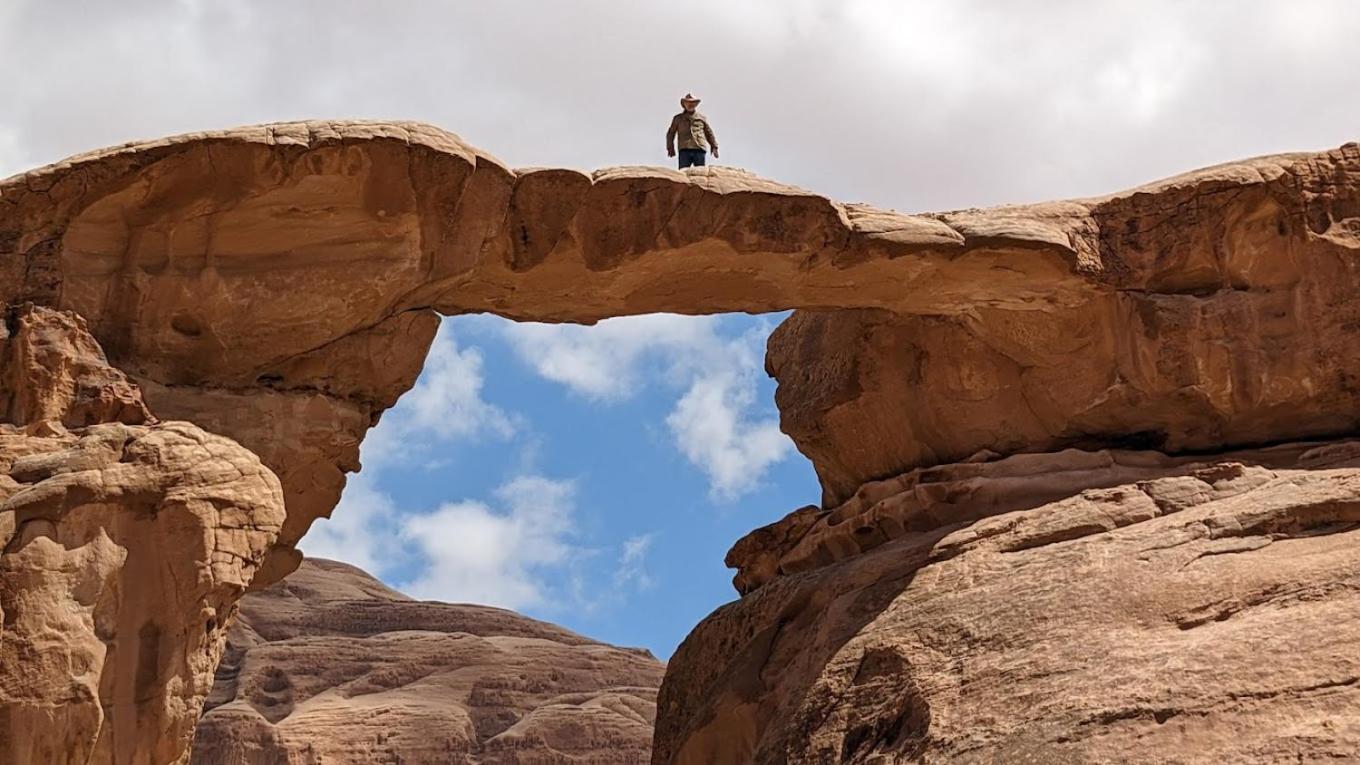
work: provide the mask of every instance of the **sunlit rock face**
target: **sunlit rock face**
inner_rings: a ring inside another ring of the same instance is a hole
[[[657,691],[665,666],[643,650],[615,648],[509,611],[473,605],[415,601],[384,586],[356,568],[330,561],[310,559],[283,581],[244,598],[198,732],[191,762],[200,765],[243,765],[315,761],[338,765],[381,762],[514,764],[567,762],[588,765],[640,765],[649,762]]]
[[[155,422],[136,387],[109,364],[77,315],[24,305],[5,310],[0,330],[0,523],[0,763],[171,763],[186,758],[194,725],[225,641],[226,624],[281,528],[284,514],[280,483],[256,456],[233,442],[184,422]]]
[[[261,523],[232,585],[265,586],[298,566],[297,540],[334,506],[368,428],[415,381],[441,314],[489,312],[520,320],[590,322],[619,315],[799,309],[771,338],[766,366],[777,381],[782,427],[812,461],[823,486],[821,501],[743,538],[729,557],[742,598],[701,623],[670,665],[659,708],[654,762],[1109,761],[1135,752],[1144,761],[1305,761],[1354,753],[1356,654],[1344,626],[1353,607],[1353,448],[1344,440],[1360,429],[1360,358],[1352,338],[1360,322],[1360,147],[1243,160],[1097,199],[914,215],[846,204],[729,169],[512,170],[446,132],[423,124],[310,122],[191,135],[103,150],[0,182],[0,303],[62,309],[83,323],[127,379],[100,378],[40,407],[24,387],[46,374],[42,362],[4,372],[8,416],[36,411],[57,426],[21,438],[89,438],[71,429],[211,437],[150,420],[150,411],[235,439],[278,475],[286,508],[276,539]]]

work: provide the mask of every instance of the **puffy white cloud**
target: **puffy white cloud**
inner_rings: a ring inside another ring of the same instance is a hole
[[[307,556],[335,559],[357,566],[377,576],[382,576],[399,554],[400,544],[396,531],[398,511],[393,499],[377,487],[377,469],[371,469],[350,477],[341,499],[329,518],[316,521],[300,543],[301,548]]]
[[[519,416],[507,412],[483,399],[484,359],[478,348],[460,348],[454,335],[451,320],[445,319],[439,329],[421,374],[413,388],[400,398],[396,406],[384,414],[377,427],[370,432],[363,445],[364,464],[398,458],[411,459],[415,451],[432,452],[441,445],[457,441],[510,438],[522,424]]]
[[[575,533],[575,488],[571,481],[559,481],[537,476],[522,476],[496,490],[497,506],[471,501],[444,504],[432,513],[406,516],[401,525],[401,540],[428,563],[419,575],[401,586],[406,593],[418,598],[482,603],[516,609],[543,607],[563,592],[560,575],[581,551],[570,543]]]
[[[380,488],[384,473],[395,464],[438,464],[441,450],[456,442],[474,442],[487,439],[506,440],[522,425],[519,416],[508,413],[483,399],[484,373],[482,355],[476,348],[459,348],[448,319],[441,325],[416,385],[406,393],[367,435],[361,448],[362,470],[349,478],[341,500],[329,519],[317,520],[300,545],[307,555],[344,560],[379,576],[394,571],[402,545],[399,525],[400,513],[393,499]]]
[[[398,508],[392,497],[377,486],[378,470],[353,477],[331,519],[317,522],[301,545],[306,555],[346,561],[375,574],[413,597],[450,602],[472,602],[546,614],[589,613],[624,604],[633,593],[650,589],[656,584],[645,565],[654,535],[642,534],[627,538],[619,547],[612,571],[603,551],[580,543],[575,481],[521,474],[495,490],[488,501],[469,499],[441,504],[430,513]]]
[[[539,443],[517,414],[507,412],[484,399],[484,361],[478,348],[460,346],[447,319],[440,329],[420,379],[367,437],[362,448],[363,470],[351,478],[332,518],[318,521],[300,544],[307,555],[343,560],[366,569],[415,597],[448,601],[468,601],[555,614],[567,609],[583,613],[622,603],[631,592],[652,586],[644,563],[652,536],[640,534],[623,542],[613,569],[601,551],[577,543],[576,483],[533,474]],[[384,488],[385,477],[399,466],[428,463],[451,445],[519,437],[519,476],[497,488],[489,499],[445,502],[430,512],[400,506]],[[694,328],[658,326],[657,333],[677,337],[699,334]],[[584,354],[604,354],[598,341],[581,340]],[[584,377],[582,390],[590,394],[592,381]],[[611,337],[626,338],[630,331],[619,329]],[[645,352],[644,344],[635,341],[637,356]],[[615,361],[601,362],[627,374]]]
[[[623,593],[630,589],[642,591],[652,589],[656,583],[647,570],[646,559],[655,538],[654,534],[649,533],[632,536],[625,540],[621,546],[614,578],[615,592]]]
[[[415,386],[400,399],[397,410],[402,428],[409,432],[422,432],[441,438],[465,438],[485,434],[507,438],[515,429],[514,420],[499,408],[486,402],[481,395],[484,383],[483,356],[477,348],[460,349],[453,335],[452,322],[446,319],[441,324],[423,370]]]
[[[711,493],[715,498],[731,501],[758,487],[767,469],[787,456],[792,445],[773,418],[751,419],[747,413],[754,403],[755,388],[744,369],[714,371],[697,377],[669,415],[667,421],[678,447],[685,456],[708,475]]]
[[[618,401],[637,393],[641,384],[667,385],[684,391],[666,419],[677,449],[708,477],[712,498],[729,502],[758,487],[768,469],[791,453],[792,442],[779,431],[777,418],[757,401],[758,377],[768,324],[763,323],[737,337],[725,336],[720,318],[652,315],[605,320],[594,326],[505,323],[502,331],[521,360],[543,377],[562,383],[576,393],[600,401]]]

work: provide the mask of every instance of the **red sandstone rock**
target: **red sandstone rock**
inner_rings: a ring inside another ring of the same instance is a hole
[[[1170,457],[1158,452],[1122,450],[1085,451],[1069,449],[1062,452],[1025,454],[917,469],[891,479],[863,484],[850,500],[832,509],[803,508],[740,539],[728,554],[726,564],[738,570],[733,586],[744,595],[777,577],[818,568],[863,553],[898,538],[932,534],[942,527],[959,527],[991,517],[1081,495],[1085,491],[1135,482],[1141,487],[1185,486],[1200,504],[1215,496],[1202,484],[1215,482],[1219,467],[1194,456]],[[1337,448],[1359,448],[1346,441],[1342,446],[1299,443],[1215,455],[1214,460],[1250,465],[1247,476],[1265,475],[1270,467],[1312,467],[1334,461]],[[1078,512],[1076,506],[1067,506],[1069,514]],[[1240,480],[1226,484],[1231,488],[1240,484]]]
[[[12,309],[0,327],[0,421],[14,423],[58,422],[67,427],[79,427],[107,422],[137,425],[153,421],[136,386],[130,383],[122,372],[110,367],[101,349],[88,332],[85,322],[74,314],[37,307],[30,304]]]

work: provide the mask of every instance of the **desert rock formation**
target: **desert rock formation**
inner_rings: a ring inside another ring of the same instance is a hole
[[[380,763],[580,763],[584,765],[639,765],[649,762],[656,696],[664,666],[645,651],[615,648],[512,612],[481,606],[415,601],[389,589],[356,568],[330,561],[310,559],[282,582],[245,596],[199,730],[191,762],[200,765],[253,765],[259,763],[322,762],[332,765]]]
[[[284,512],[280,484],[255,456],[231,441],[184,422],[154,422],[134,385],[108,365],[79,316],[26,305],[5,310],[0,330],[0,559],[0,763],[168,763],[182,760],[225,641],[226,624],[281,528]]]
[[[784,428],[816,465],[829,505],[845,500],[859,485],[922,466],[963,460],[975,452],[1113,446],[1203,450],[1341,433],[1360,424],[1350,381],[1360,374],[1356,355],[1335,352],[1356,320],[1357,275],[1347,264],[1360,243],[1360,147],[1262,158],[1207,169],[1101,199],[922,215],[845,204],[729,169],[512,170],[443,130],[413,123],[292,123],[176,137],[83,155],[0,183],[0,301],[30,300],[79,312],[117,365],[141,385],[153,410],[234,438],[260,455],[284,483],[289,519],[262,582],[285,574],[299,560],[291,545],[335,504],[366,429],[415,379],[441,313],[491,312],[516,319],[583,322],[638,313],[837,309],[830,316],[802,315],[771,345],[770,368],[780,380]]]
[[[957,465],[877,488],[877,497],[843,509],[839,533],[819,511],[806,510],[743,541],[732,555],[751,594],[706,618],[674,656],[660,697],[654,762],[672,764],[876,762],[965,763],[1279,763],[1349,761],[1360,751],[1360,648],[1351,625],[1360,614],[1360,441],[1282,447],[1172,467],[1165,456],[1151,453],[1028,455],[985,465]],[[889,540],[856,548],[856,538],[879,534],[888,517],[906,530]],[[778,566],[751,554],[760,549],[796,563],[801,572],[763,577]],[[807,559],[811,549],[836,550],[817,566]],[[801,531],[818,543],[790,543]]]
[[[57,423],[14,433],[10,449],[50,451],[100,473],[134,474],[108,462],[108,434],[213,439],[186,426],[152,424],[150,411],[235,439],[278,475],[287,512],[277,538],[255,526],[230,586],[275,582],[298,565],[297,540],[335,504],[365,432],[416,378],[441,313],[491,312],[514,319],[581,322],[651,312],[800,310],[771,337],[766,366],[777,379],[781,422],[822,479],[822,501],[746,537],[730,553],[742,598],[702,622],[671,663],[659,707],[654,762],[1113,761],[1134,752],[1147,762],[1296,761],[1355,753],[1358,650],[1347,626],[1355,610],[1355,435],[1360,429],[1360,268],[1360,147],[1242,160],[1096,199],[915,215],[838,202],[729,169],[512,170],[445,131],[419,124],[310,122],[190,135],[94,152],[0,182],[0,304],[46,306],[88,329],[126,379],[77,364],[48,378],[44,361],[0,369],[7,415]],[[202,482],[193,465],[158,461],[137,469],[160,483]],[[37,473],[2,459],[21,498]],[[271,701],[225,703],[253,721]],[[88,590],[62,582],[51,597],[87,600]],[[116,484],[102,476],[71,502]],[[66,393],[34,397],[28,385],[56,386]],[[118,501],[161,502],[154,491]],[[255,574],[257,545],[273,545]]]

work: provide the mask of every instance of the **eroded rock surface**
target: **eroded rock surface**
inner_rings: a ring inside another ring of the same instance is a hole
[[[229,435],[259,454],[283,481],[290,516],[265,578],[277,578],[297,563],[293,543],[335,504],[364,432],[414,379],[437,324],[434,313],[490,312],[517,319],[582,322],[637,313],[836,309],[832,317],[799,316],[772,345],[770,365],[780,381],[784,428],[817,466],[828,506],[842,502],[862,484],[926,465],[959,461],[984,448],[1003,453],[1070,446],[1128,446],[1130,437],[1170,452],[1338,434],[1360,422],[1354,387],[1360,356],[1339,352],[1357,317],[1357,277],[1349,262],[1360,247],[1360,147],[1245,160],[1098,199],[915,216],[842,203],[730,169],[617,168],[588,174],[559,168],[513,171],[447,132],[421,124],[312,122],[188,135],[83,155],[0,183],[0,300],[28,300],[68,308],[84,316],[114,361],[142,385],[154,410]]]
[[[767,367],[778,380],[781,426],[813,462],[824,485],[824,504],[841,503],[863,483],[928,465],[961,462],[982,449],[1001,453],[1115,446],[1185,452],[1351,434],[1360,429],[1360,356],[1352,351],[1360,314],[1360,271],[1360,144],[1326,154],[1276,157],[1211,168],[1101,199],[1070,203],[1069,217],[1053,222],[1059,235],[1098,255],[1093,270],[1101,288],[1061,295],[1030,287],[1004,299],[976,299],[973,283],[934,282],[930,287],[957,296],[969,305],[946,311],[872,310],[801,312],[780,326],[770,341]],[[946,214],[943,220],[999,227],[1016,218],[1026,222],[1057,205]],[[984,280],[1009,266],[1000,263]]]
[[[182,762],[225,639],[225,624],[277,536],[285,516],[279,482],[255,456],[233,442],[183,422],[154,423],[135,386],[109,365],[77,316],[25,305],[7,312],[0,338],[0,410],[6,415],[0,423],[0,763],[144,764]]]
[[[805,571],[771,577],[749,595],[715,612],[692,633],[672,659],[660,699],[655,763],[1117,763],[1287,763],[1349,760],[1360,750],[1360,645],[1351,626],[1360,615],[1360,443],[1290,447],[1179,466],[1156,454],[1048,456],[1028,465],[952,466],[943,484],[929,484],[919,475],[879,489],[884,496],[845,514],[849,527],[875,513],[920,529]],[[803,512],[781,528],[831,538],[825,521]],[[1014,501],[1038,506],[1005,512]]]
[[[360,763],[571,763],[621,765],[649,763],[656,694],[664,667],[646,652],[612,647],[509,611],[481,606],[414,601],[385,587],[358,569],[331,561],[309,559],[284,581],[243,598],[240,618],[230,631],[230,644],[199,730],[192,762],[201,765],[248,765],[291,762]]]
[[[1221,484],[1219,464],[1205,464],[1203,456],[1170,456],[1154,451],[1111,450],[1089,451],[1071,449],[1055,453],[1021,454],[1003,458],[981,454],[976,461],[916,469],[892,479],[864,484],[845,504],[824,510],[811,505],[753,532],[737,542],[727,556],[727,565],[738,570],[733,584],[743,595],[779,576],[818,568],[865,552],[902,537],[935,533],[940,528],[966,525],[1012,511],[1023,510],[1081,495],[1084,491],[1137,482],[1140,487],[1155,487],[1165,501],[1173,501],[1166,492],[1177,486],[1192,495],[1186,501],[1201,503],[1215,496],[1203,486]],[[1273,447],[1219,454],[1213,460],[1250,465],[1247,475],[1261,476],[1270,468],[1310,468],[1336,461],[1337,444],[1293,443]],[[1064,505],[1071,521],[1081,514],[1089,523],[1082,532],[1112,523],[1080,503]],[[1228,487],[1237,487],[1243,479],[1230,471]]]
[[[73,428],[109,422],[139,425],[155,421],[146,407],[140,392],[121,371],[113,368],[79,316],[26,304],[9,309],[0,304],[0,324],[0,422],[12,424],[32,424],[51,422]]]

